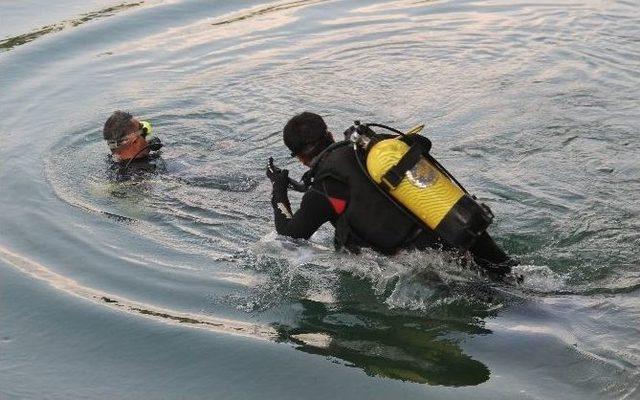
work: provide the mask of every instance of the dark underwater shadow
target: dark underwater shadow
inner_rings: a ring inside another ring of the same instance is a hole
[[[482,326],[482,318],[494,313],[456,304],[443,305],[428,317],[416,314],[391,311],[371,293],[353,293],[354,286],[347,282],[341,289],[346,296],[342,296],[338,303],[328,304],[305,299],[299,302],[303,309],[293,326],[278,323],[273,325],[278,335],[277,341],[293,343],[296,349],[308,353],[343,360],[347,366],[359,368],[369,375],[423,384],[449,386],[477,386],[490,378],[490,368],[466,355],[455,340],[447,338],[460,333],[471,335],[492,333]],[[344,277],[347,281],[355,278]]]

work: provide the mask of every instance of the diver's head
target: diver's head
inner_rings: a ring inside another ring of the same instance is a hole
[[[285,126],[283,132],[283,137],[285,144],[291,152],[291,155],[297,157],[304,165],[309,166],[312,160],[326,148],[334,142],[332,134],[328,131],[327,126],[321,116],[310,112],[303,112],[290,119]]]
[[[149,132],[148,123],[144,124],[127,112],[119,111],[115,111],[104,124],[103,133],[103,137],[107,142],[115,160],[118,161],[125,161],[134,158],[142,158],[147,156],[150,151],[146,137]]]

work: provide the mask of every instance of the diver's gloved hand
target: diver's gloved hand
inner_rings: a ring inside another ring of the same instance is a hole
[[[161,150],[159,149],[163,147],[163,145],[159,138],[155,137],[152,137],[148,142],[149,149],[152,151],[156,151]]]
[[[272,184],[272,203],[276,203],[281,202],[288,205],[288,198],[287,193],[289,181],[288,174],[288,170],[284,169],[284,170],[277,167],[273,164],[273,158],[270,157],[266,172],[267,177],[271,180]]]
[[[279,189],[286,191],[287,189],[289,180],[288,175],[288,170],[279,168],[275,166],[273,162],[273,158],[270,157],[266,172],[267,177],[271,180],[274,190]]]

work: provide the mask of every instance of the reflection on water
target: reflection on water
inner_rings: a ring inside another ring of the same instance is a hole
[[[341,360],[350,366],[362,369],[368,375],[433,385],[456,386],[477,385],[489,380],[490,370],[481,362],[473,359],[462,351],[457,339],[451,337],[457,334],[472,335],[492,333],[483,327],[482,319],[494,315],[494,311],[483,308],[461,308],[454,303],[441,306],[439,310],[433,310],[434,319],[427,315],[389,310],[379,299],[370,288],[348,274],[342,274],[336,296],[332,304],[305,299],[299,303],[302,309],[293,324],[278,323],[273,325],[278,333],[278,340],[294,343],[298,350]]]
[[[333,357],[345,361],[347,365],[362,369],[369,375],[433,385],[458,386],[478,385],[489,379],[490,371],[485,365],[465,354],[455,341],[439,337],[452,332],[451,326],[439,321],[431,321],[422,317],[392,316],[371,312],[360,312],[348,309],[329,309],[324,304],[305,301],[301,303],[305,310],[299,322],[299,327],[293,328],[281,325],[276,326],[280,340],[291,341],[297,345],[297,349],[308,353]]]
[[[233,320],[202,315],[192,314],[159,308],[152,305],[140,303],[123,298],[117,298],[112,295],[82,285],[73,280],[56,273],[47,267],[5,248],[0,247],[0,260],[35,278],[42,280],[54,287],[70,294],[126,312],[156,319],[166,323],[172,323],[183,324],[216,332],[230,334],[246,336],[258,339],[273,339],[277,333],[269,327]]]
[[[637,128],[639,7],[625,0],[518,1],[310,0],[244,1],[162,0],[124,3],[56,23],[36,22],[47,27],[0,41],[0,111],[0,154],[0,262],[16,267],[35,290],[42,279],[56,289],[41,295],[55,311],[57,299],[79,297],[97,315],[119,309],[121,329],[138,323],[153,343],[152,325],[171,333],[167,346],[175,345],[188,326],[206,343],[217,344],[225,332],[289,343],[305,352],[330,357],[335,365],[270,342],[260,342],[254,354],[241,357],[234,345],[205,356],[213,363],[241,366],[231,385],[205,368],[182,371],[185,385],[206,381],[212,386],[234,385],[227,393],[208,392],[209,397],[250,398],[326,397],[329,368],[354,398],[367,398],[366,387],[383,398],[572,398],[633,398],[637,393],[640,355],[637,346],[639,263]],[[430,252],[387,258],[365,252],[358,257],[333,252],[330,228],[306,242],[283,240],[274,234],[265,163],[270,155],[297,177],[303,172],[282,146],[280,132],[288,117],[305,109],[322,113],[333,132],[342,132],[355,118],[406,127],[425,122],[435,156],[497,212],[492,234],[523,264],[524,285],[517,288],[485,282],[473,272]],[[116,183],[105,174],[105,147],[100,130],[107,114],[122,107],[151,119],[164,143],[165,172]],[[20,364],[31,349],[17,341],[0,349],[0,398],[7,383],[32,375],[36,391],[45,385],[37,372],[50,370],[51,358]],[[300,362],[280,364],[268,397],[261,382],[244,392],[265,371],[255,367],[271,347]],[[78,364],[89,375],[96,360],[106,360],[120,344],[92,345],[103,333],[87,327],[76,335],[96,348]],[[36,307],[30,299],[12,299],[5,304],[28,321]],[[167,359],[168,382],[204,347],[178,347],[186,352],[184,366]],[[61,375],[78,397],[96,397],[81,391],[86,375]],[[31,335],[27,326],[12,320],[0,328]],[[136,386],[151,387],[150,378],[133,374]],[[292,380],[304,386],[300,393],[288,389]],[[31,396],[17,388],[18,397],[40,398],[41,391]],[[86,314],[72,311],[70,316],[84,322]],[[299,377],[302,367],[312,375],[307,381]],[[80,28],[35,38],[82,24]]]
[[[411,313],[389,310],[369,286],[349,274],[342,273],[331,303],[308,300],[301,300],[295,304],[302,307],[293,326],[278,322],[268,326],[199,314],[194,314],[165,309],[119,297],[82,285],[53,271],[47,267],[0,246],[0,259],[25,273],[69,294],[125,312],[154,319],[171,324],[180,324],[222,333],[293,343],[297,349],[308,353],[332,357],[345,361],[348,366],[360,368],[369,375],[433,385],[456,386],[478,385],[489,379],[490,371],[485,365],[465,354],[456,339],[449,338],[455,334],[475,335],[492,333],[483,327],[482,319],[495,315],[495,309],[485,307],[471,308],[447,303],[432,311],[436,317],[447,317],[432,319],[418,313]]]
[[[294,8],[323,2],[328,0],[300,0],[283,3],[285,4],[276,4],[268,6],[261,6],[255,9],[241,11],[237,13],[239,15],[226,18],[221,21],[212,23],[211,26],[224,25],[236,22],[241,21],[266,14],[274,12],[282,11]]]
[[[489,379],[490,371],[482,362],[473,359],[464,353],[455,340],[441,337],[457,331],[455,324],[419,317],[395,316],[373,311],[366,312],[346,307],[333,308],[321,303],[310,301],[302,301],[304,310],[296,328],[283,325],[275,326],[280,340],[294,342],[297,349],[308,353],[333,357],[345,361],[347,365],[362,369],[369,375],[433,385],[460,386],[478,385]],[[474,333],[491,333],[480,328],[473,328]]]
[[[76,27],[92,20],[107,17],[124,10],[144,4],[144,1],[133,3],[124,3],[106,8],[96,11],[83,14],[76,18],[59,22],[51,25],[44,26],[31,32],[8,38],[0,41],[0,52],[8,51],[16,47],[30,42],[44,35],[61,31],[68,28]]]

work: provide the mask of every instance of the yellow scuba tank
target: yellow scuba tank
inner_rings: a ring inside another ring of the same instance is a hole
[[[425,158],[421,157],[415,166],[408,171],[398,186],[389,190],[391,195],[430,228],[435,230],[451,209],[464,194],[464,192]],[[366,167],[372,179],[379,184],[384,184],[383,177],[389,169],[396,165],[409,150],[409,146],[399,139],[392,138],[383,140],[373,145],[368,152],[366,159]]]
[[[446,242],[457,247],[468,249],[492,222],[493,215],[488,207],[477,202],[429,153],[431,144],[429,140],[416,134],[424,127],[419,126],[405,133],[383,125],[375,124],[361,124],[356,120],[356,124],[345,133],[357,146],[364,150],[365,172],[379,187],[391,197],[390,199],[400,205],[418,221],[437,233]],[[378,126],[400,134],[396,137],[377,135],[369,126]]]

